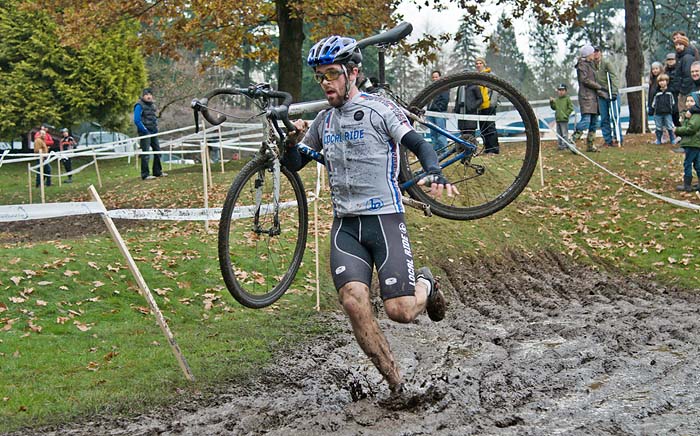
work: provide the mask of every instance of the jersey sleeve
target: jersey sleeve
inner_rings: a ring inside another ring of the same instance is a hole
[[[388,100],[386,100],[380,107],[379,114],[383,120],[384,127],[388,136],[392,138],[396,143],[400,143],[405,134],[413,130],[408,120],[407,116],[403,113],[402,109],[393,102]]]
[[[322,151],[323,145],[322,139],[323,129],[323,125],[327,116],[328,116],[328,111],[320,111],[317,115],[311,124],[304,137],[301,142],[303,144],[317,151]]]

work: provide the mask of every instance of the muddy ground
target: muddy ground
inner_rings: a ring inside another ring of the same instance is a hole
[[[390,399],[388,390],[369,360],[360,351],[342,314],[323,315],[335,326],[335,332],[277,357],[275,365],[260,371],[260,377],[227,387],[222,394],[133,418],[102,417],[36,433],[56,435],[194,435],[292,434],[493,435],[700,434],[700,290],[684,291],[641,277],[629,277],[576,265],[567,258],[549,253],[533,257],[511,252],[500,260],[474,260],[470,266],[444,263],[441,283],[450,303],[447,319],[433,324],[425,315],[409,326],[392,323],[380,312],[381,323],[405,375],[408,391],[401,399]]]

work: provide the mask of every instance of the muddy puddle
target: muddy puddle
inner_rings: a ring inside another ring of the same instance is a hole
[[[510,253],[500,260],[473,260],[470,267],[453,263],[444,264],[441,283],[450,303],[447,319],[435,325],[424,315],[412,325],[396,325],[380,313],[381,323],[406,379],[407,393],[401,398],[392,400],[376,369],[357,347],[345,318],[339,314],[324,315],[336,326],[335,332],[277,358],[276,365],[260,372],[265,375],[230,387],[209,404],[191,403],[129,419],[104,417],[38,433],[57,435],[196,435],[292,434],[483,435],[700,434],[700,290],[691,293],[641,278],[633,278],[577,266],[565,257],[547,253],[534,257]]]

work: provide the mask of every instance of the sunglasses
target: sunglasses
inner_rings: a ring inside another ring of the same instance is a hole
[[[314,78],[317,83],[322,83],[324,79],[329,82],[337,80],[343,73],[342,71],[334,69],[330,69],[323,73],[317,72],[314,74]]]

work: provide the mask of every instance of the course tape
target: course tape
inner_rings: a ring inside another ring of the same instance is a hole
[[[572,153],[581,156],[599,169],[633,188],[650,196],[673,205],[693,210],[700,210],[700,205],[664,196],[642,187],[618,175],[592,159],[577,148],[568,138],[564,138],[555,133],[558,138],[562,139],[564,143]],[[540,120],[538,121],[542,122],[544,121]]]
[[[78,203],[58,203],[11,205],[0,206],[0,222],[22,221],[80,215],[105,213],[113,219],[156,220],[197,221],[214,221],[219,220],[223,208],[167,209],[119,209],[106,211],[98,202],[82,202]],[[234,209],[231,219],[249,218],[255,215],[257,208],[253,206],[241,206]],[[263,204],[257,214],[266,215],[273,212],[272,204]],[[286,209],[297,206],[297,201],[281,202],[278,209]]]

